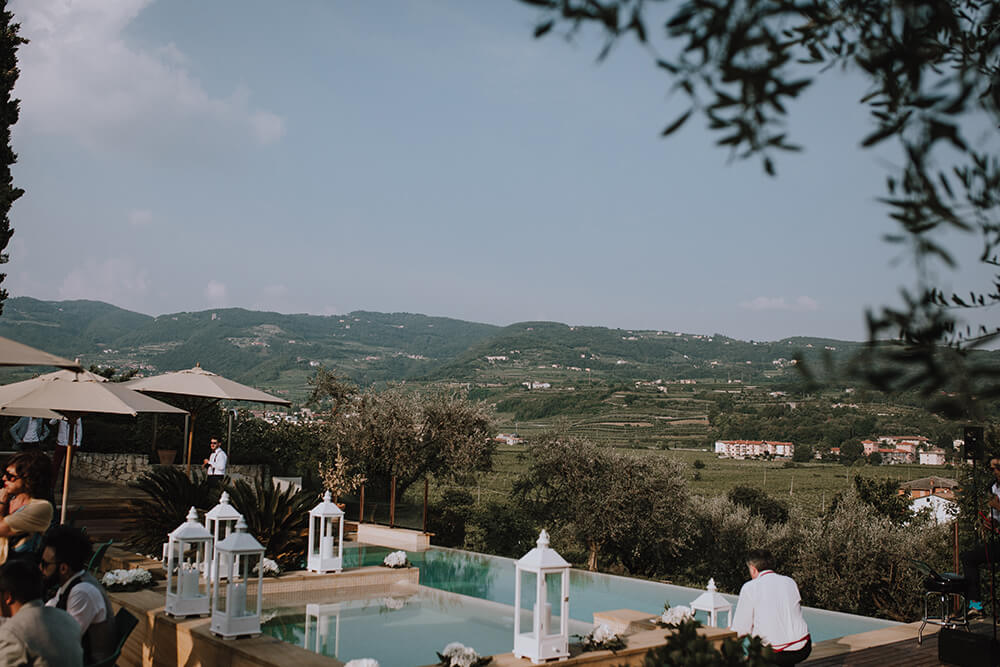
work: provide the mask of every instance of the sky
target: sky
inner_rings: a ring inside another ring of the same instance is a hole
[[[421,313],[503,325],[529,320],[713,334],[757,341],[804,335],[863,340],[865,308],[896,302],[900,286],[912,284],[915,269],[881,238],[893,228],[878,202],[891,156],[858,148],[872,125],[858,102],[864,85],[848,75],[830,72],[792,107],[789,136],[807,150],[778,157],[778,178],[765,177],[758,161],[733,161],[696,118],[667,141],[658,136],[683,108],[648,51],[626,41],[597,63],[601,43],[591,36],[532,38],[536,11],[515,1],[389,0],[379,3],[313,0],[277,4],[257,0],[14,0],[9,5],[29,42],[19,50],[21,117],[13,132],[15,184],[27,191],[10,212],[13,228],[5,286],[12,295],[51,300],[94,299],[150,315],[228,307],[327,315],[359,310]],[[959,287],[976,276],[941,274],[942,285]]]

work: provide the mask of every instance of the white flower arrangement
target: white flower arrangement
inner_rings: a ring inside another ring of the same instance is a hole
[[[438,652],[439,664],[445,667],[482,667],[491,662],[492,656],[481,657],[472,647],[467,647],[458,642],[452,642],[447,645],[442,652]]]
[[[152,585],[153,580],[150,572],[142,568],[137,568],[133,569],[117,569],[106,572],[101,581],[102,586],[108,591],[132,591],[141,589]]]
[[[382,599],[382,605],[386,608],[390,610],[397,610],[402,609],[405,605],[405,600],[399,598],[387,597]]]
[[[659,617],[652,620],[658,624],[668,626],[675,626],[685,621],[694,619],[694,614],[691,608],[683,605],[679,605],[675,607],[670,607],[666,604],[664,611]]]
[[[617,634],[613,632],[607,624],[600,624],[593,629],[590,633],[582,637],[582,645],[583,651],[607,650],[616,651],[625,647],[624,639]]]
[[[380,667],[378,662],[376,660],[369,658],[362,658],[358,659],[353,659],[346,663],[344,667]]]
[[[280,568],[275,560],[264,557],[254,568],[254,573],[257,573],[261,568],[263,571],[263,576],[277,576],[280,572]]]
[[[400,550],[388,554],[383,561],[383,565],[390,568],[403,568],[409,566],[409,562],[405,551]]]

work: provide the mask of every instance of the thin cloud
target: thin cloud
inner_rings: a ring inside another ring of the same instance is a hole
[[[131,226],[142,227],[150,225],[153,220],[152,212],[145,209],[137,209],[129,212],[128,215],[128,222]]]
[[[109,303],[138,305],[148,289],[148,275],[146,270],[139,267],[130,259],[122,258],[110,258],[102,261],[88,259],[83,266],[72,270],[64,279],[58,291],[60,299],[83,299],[103,301]]]
[[[18,55],[21,74],[14,93],[21,99],[21,123],[26,131],[68,137],[89,148],[112,147],[122,150],[143,150],[178,146],[188,149],[209,131],[216,137],[223,128],[231,128],[234,140],[243,141],[240,136],[265,144],[276,142],[285,134],[284,121],[272,112],[250,107],[249,94],[238,85],[225,97],[206,90],[191,69],[190,59],[173,43],[159,46],[137,46],[123,37],[127,27],[153,0],[102,0],[98,2],[66,2],[62,0],[16,0],[11,7],[21,26],[21,34],[31,41],[20,47]]]
[[[807,296],[800,296],[788,302],[785,297],[771,297],[759,296],[751,300],[741,302],[739,305],[741,309],[754,311],[779,311],[802,312],[815,311],[819,309],[819,303],[814,299]]]
[[[224,305],[227,299],[228,291],[227,287],[224,283],[214,280],[209,281],[204,290],[204,295],[206,299],[211,305],[216,306]]]

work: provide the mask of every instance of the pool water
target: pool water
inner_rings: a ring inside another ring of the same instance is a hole
[[[432,548],[424,552],[406,552],[409,559],[420,571],[420,588],[413,594],[326,605],[306,623],[306,609],[271,610],[276,616],[262,627],[266,633],[345,661],[363,657],[376,658],[382,667],[431,664],[437,661],[435,653],[454,640],[476,649],[482,656],[512,651],[515,560],[452,549]],[[582,634],[592,628],[593,612],[632,608],[658,615],[666,601],[672,606],[690,604],[703,590],[571,569],[570,574],[570,616],[572,633]],[[814,642],[896,625],[891,621],[810,608],[802,609]],[[344,550],[344,568],[379,565],[392,549],[360,544]],[[534,603],[534,583],[522,581],[522,609],[530,610]],[[735,607],[737,597],[726,595],[727,600]],[[550,591],[549,599],[558,599],[558,591]]]

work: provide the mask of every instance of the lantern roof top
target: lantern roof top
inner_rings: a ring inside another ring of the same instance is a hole
[[[264,548],[252,535],[247,532],[247,525],[242,516],[237,521],[234,532],[230,533],[225,539],[217,543],[216,548],[217,551],[226,551],[232,553],[244,553],[249,554],[263,552]]]
[[[547,532],[543,529],[540,534],[535,547],[524,556],[516,562],[519,569],[535,571],[542,569],[563,568],[570,568],[569,563],[564,559],[553,549],[549,545],[549,537]]]
[[[186,521],[168,535],[171,539],[188,541],[197,540],[210,540],[214,537],[198,520],[197,510],[192,506],[187,514]]]
[[[230,504],[230,498],[228,492],[223,491],[220,497],[219,503],[206,513],[206,521],[211,520],[238,520],[243,515]]]
[[[343,516],[344,513],[337,504],[333,502],[330,491],[325,491],[322,501],[309,511],[310,516],[335,517]]]
[[[732,605],[725,597],[718,593],[714,578],[710,578],[706,592],[702,594],[690,604],[692,610],[712,611],[727,610],[732,610]]]

